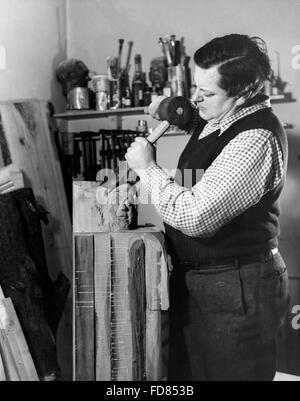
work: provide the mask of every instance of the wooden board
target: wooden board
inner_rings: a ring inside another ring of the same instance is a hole
[[[92,234],[85,236],[75,236],[74,241],[74,275],[75,285],[74,283],[75,294],[74,298],[75,302],[75,358],[74,362],[75,366],[75,380],[80,381],[95,380],[95,370],[94,361],[95,355],[94,330],[94,247]]]
[[[13,305],[10,298],[0,300],[0,329],[2,333],[1,340],[1,344],[4,350],[4,364],[7,369],[9,380],[32,381],[38,381],[39,379],[30,353],[22,330]]]
[[[111,246],[111,236],[109,235],[94,234],[95,258],[94,276],[95,282],[95,327],[96,349],[95,361],[96,369],[96,381],[110,380],[112,379],[111,352],[111,293],[111,265],[112,261]]]
[[[160,284],[162,275],[161,272],[161,266],[162,248],[160,242],[153,236],[145,234],[143,236],[146,246],[146,265],[145,269],[146,279],[146,295],[147,299],[146,318],[147,331],[146,336],[146,372],[147,380],[154,381],[162,379],[162,357],[161,318],[161,303]]]
[[[3,335],[1,329],[0,332],[0,381],[6,381],[6,375],[3,363],[3,353],[4,349],[3,345],[2,336]],[[0,301],[2,298],[3,294],[0,286]]]
[[[8,340],[5,334],[4,330],[0,329],[0,346],[3,365],[3,368],[5,365],[4,372],[6,380],[7,381],[21,381],[21,379],[16,362],[14,358],[9,345]]]
[[[0,350],[0,381],[6,381],[6,375],[2,359],[2,357],[1,353],[2,353]],[[0,349],[1,347],[1,341],[0,343]]]
[[[23,172],[26,179],[26,184],[32,188],[35,195],[49,212],[53,220],[56,224],[55,231],[53,226],[44,227],[44,237],[47,255],[49,259],[49,266],[55,269],[67,272],[70,278],[72,271],[72,230],[66,200],[60,165],[56,153],[55,147],[48,128],[47,111],[47,107],[46,102],[41,102],[35,99],[26,101],[14,101],[0,102],[0,110],[1,120],[10,156],[11,162],[15,164]]]
[[[31,99],[33,100],[8,101],[0,102],[0,134],[2,135],[0,152],[2,156],[1,161],[5,166],[13,162],[24,174],[25,186],[31,187],[37,199],[48,212],[50,223],[42,226],[42,233],[45,246],[46,256],[51,278],[55,280],[57,275],[61,270],[72,281],[72,234],[71,221],[67,204],[60,164],[55,147],[53,136],[49,131],[47,102]],[[71,310],[72,300],[69,296],[58,332],[58,357],[63,377],[69,380],[72,376],[72,321]]]
[[[132,364],[127,368],[131,369],[131,381],[141,381],[146,380],[146,299],[145,264],[145,249],[144,242],[140,239],[135,238],[129,243],[128,250],[129,263],[128,270],[128,291],[129,309],[130,313],[129,318],[130,319],[129,324],[132,329],[131,332],[132,341],[131,342],[132,346],[130,358],[130,363],[128,360],[127,364]]]

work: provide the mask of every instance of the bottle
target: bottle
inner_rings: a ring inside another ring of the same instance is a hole
[[[148,106],[151,102],[151,88],[147,85],[149,84],[145,83],[143,96],[144,106]]]
[[[122,108],[125,108],[132,107],[132,96],[130,88],[129,79],[129,77],[127,73],[123,80],[122,97]]]
[[[126,87],[125,93],[125,97],[123,99],[123,107],[125,108],[132,107],[132,99],[131,92],[129,87],[130,86]]]
[[[120,81],[117,79],[110,79],[109,82],[109,108],[112,109],[117,109],[121,106],[120,97]]]
[[[144,86],[142,68],[141,59],[141,55],[137,54],[135,57],[135,72],[132,85],[132,90],[133,106],[136,107],[140,107],[144,105],[143,100],[143,94]]]

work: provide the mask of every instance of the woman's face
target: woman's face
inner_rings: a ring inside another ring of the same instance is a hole
[[[219,86],[220,75],[218,71],[218,67],[214,66],[206,69],[197,66],[195,67],[194,80],[196,85],[196,89],[191,99],[195,102],[201,118],[207,121],[214,120],[219,120],[226,115],[234,111],[236,107],[236,97],[228,97],[226,91]]]

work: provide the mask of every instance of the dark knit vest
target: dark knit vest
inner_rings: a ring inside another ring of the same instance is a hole
[[[280,212],[278,201],[284,182],[284,176],[276,188],[266,193],[259,202],[248,209],[221,228],[211,238],[197,238],[188,236],[166,224],[165,225],[168,249],[172,257],[173,263],[208,261],[218,259],[242,256],[251,256],[268,250],[278,245],[279,225],[278,217]],[[219,130],[199,140],[199,135],[206,125],[206,121],[201,120],[191,137],[179,160],[178,168],[183,175],[184,169],[202,169],[206,170],[231,140],[243,131],[262,128],[270,131],[278,138],[283,155],[284,169],[286,173],[287,157],[287,140],[285,132],[279,119],[275,116],[270,108],[265,108],[238,120],[219,136]],[[192,185],[196,184],[198,178],[194,175]],[[185,182],[180,184],[184,186]]]

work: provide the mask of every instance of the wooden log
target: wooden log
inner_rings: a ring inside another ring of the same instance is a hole
[[[95,328],[96,350],[96,381],[112,380],[112,367],[111,354],[112,350],[111,339],[111,331],[113,328],[111,324],[111,294],[112,290],[111,273],[112,256],[111,251],[111,238],[109,234],[105,236],[94,233],[95,257],[95,266],[94,270],[95,288]]]
[[[10,366],[13,365],[11,377],[14,381],[18,375],[19,381],[37,381],[39,380],[31,355],[26,341],[17,316],[12,302],[10,298],[0,300],[0,329],[7,339],[7,345],[3,347],[11,357],[11,361],[5,361],[5,365],[8,370],[8,376],[10,376]]]
[[[75,295],[75,357],[74,361],[75,367],[75,380],[80,381],[87,381],[95,379],[95,366],[94,321],[94,248],[92,235],[75,236],[74,241],[74,271],[75,285],[74,283]]]

